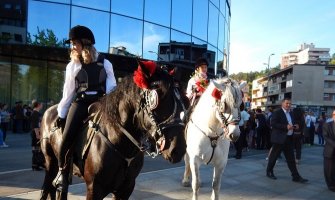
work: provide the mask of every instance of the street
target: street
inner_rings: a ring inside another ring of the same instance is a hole
[[[30,142],[31,144],[30,133],[16,134],[11,133],[8,133],[6,143],[10,146],[7,148],[0,148],[0,198],[2,197],[38,190],[42,187],[44,176],[44,171],[32,171],[31,166],[31,158],[32,156]],[[142,173],[175,167],[183,166],[185,164],[182,162],[175,164],[171,164],[160,156],[153,158],[146,156]],[[73,184],[82,182],[82,180],[75,176],[73,178]]]

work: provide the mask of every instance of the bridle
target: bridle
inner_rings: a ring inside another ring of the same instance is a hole
[[[173,87],[173,110],[170,116],[164,120],[158,123],[157,117],[153,112],[157,106],[158,106],[159,102],[154,102],[160,98],[154,96],[158,94],[155,89],[144,89],[141,94],[141,100],[142,104],[139,108],[148,114],[151,122],[155,128],[150,134],[154,138],[156,143],[155,147],[156,151],[148,153],[151,157],[155,157],[163,151],[165,144],[165,136],[163,133],[164,129],[167,129],[173,127],[179,126],[184,127],[185,125],[177,114],[178,106],[184,111],[186,110],[181,98],[179,90],[175,84],[169,84],[168,91]],[[151,85],[160,85],[160,81],[156,81],[151,83]],[[147,146],[146,150],[150,148],[147,141],[146,147]]]
[[[241,113],[239,109],[238,110],[238,116],[235,120],[232,116],[232,118],[233,119],[229,120],[232,115],[233,114],[229,113],[228,117],[225,117],[224,112],[224,105],[223,107],[224,102],[219,101],[221,100],[216,100],[215,105],[216,112],[218,112],[218,114],[221,120],[222,127],[224,130],[225,136],[229,131],[228,127],[231,123],[231,125],[235,125],[238,124],[241,118]]]

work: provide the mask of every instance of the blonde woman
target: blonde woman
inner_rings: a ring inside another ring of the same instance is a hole
[[[61,192],[66,192],[68,188],[69,159],[71,158],[70,151],[71,146],[75,143],[78,127],[81,127],[82,121],[87,117],[89,105],[96,101],[105,94],[111,92],[116,86],[116,81],[114,76],[113,67],[111,63],[96,51],[94,46],[95,42],[94,36],[91,30],[87,27],[78,25],[72,28],[69,33],[69,40],[66,41],[71,44],[71,50],[70,54],[71,60],[66,69],[66,74],[63,92],[63,96],[57,108],[58,113],[57,126],[63,130],[63,135],[58,157],[59,172],[53,182],[53,185]]]

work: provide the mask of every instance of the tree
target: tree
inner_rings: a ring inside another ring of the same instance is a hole
[[[331,65],[335,65],[335,52],[332,56],[332,57],[329,63]]]
[[[37,34],[33,35],[34,39],[32,39],[31,35],[28,31],[27,36],[27,44],[37,45],[42,46],[61,47],[66,47],[65,40],[59,41],[55,34],[54,33],[51,29],[41,30],[37,26]]]

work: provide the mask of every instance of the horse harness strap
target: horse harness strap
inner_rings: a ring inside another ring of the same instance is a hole
[[[211,145],[212,149],[212,153],[210,158],[206,163],[207,166],[211,161],[213,157],[215,149],[216,148],[218,139],[222,136],[222,134],[220,135],[214,136],[216,137],[211,137],[207,135],[206,134],[203,130],[200,129],[200,127],[198,127],[193,121],[191,117],[190,121],[193,125],[194,124],[195,127],[206,136],[209,138]]]
[[[135,157],[129,158],[127,158],[120,153],[114,146],[111,142],[106,136],[107,135],[103,134],[100,128],[99,124],[102,117],[102,116],[99,111],[93,119],[89,121],[89,127],[93,129],[94,131],[94,133],[100,133],[101,137],[103,140],[107,145],[109,147],[115,152],[123,159],[127,162],[127,166],[130,166],[130,164],[134,158]],[[100,116],[98,120],[97,118],[98,114]],[[119,127],[123,128],[120,126],[119,126]]]

